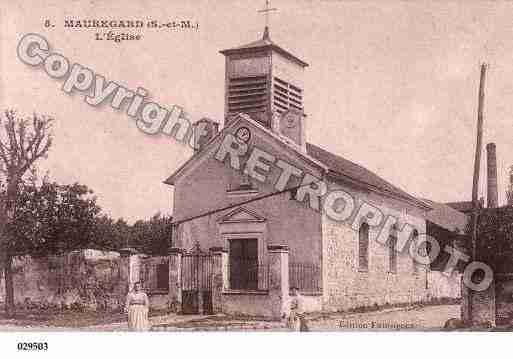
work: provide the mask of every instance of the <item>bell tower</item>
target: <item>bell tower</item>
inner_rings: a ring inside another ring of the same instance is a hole
[[[303,103],[304,93],[304,71],[308,64],[276,44],[270,39],[269,28],[266,23],[262,38],[258,40],[245,45],[220,51],[225,57],[225,125],[229,125],[231,117],[243,112],[248,115],[259,124],[286,137],[286,141],[290,141],[303,149],[305,148],[305,128],[304,124],[305,116]],[[270,10],[268,1],[267,8],[261,11],[268,15]]]

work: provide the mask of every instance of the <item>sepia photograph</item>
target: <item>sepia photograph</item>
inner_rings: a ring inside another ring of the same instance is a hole
[[[198,334],[228,347],[245,332],[242,353],[283,337],[285,356],[317,336],[325,350],[338,341],[376,342],[374,358],[391,333],[423,343],[427,335],[440,344],[448,338],[498,338],[513,330],[513,1],[460,1],[224,0],[220,1],[112,0],[0,0],[0,340],[0,353],[38,352],[44,355],[72,342],[111,340],[110,356],[122,345],[129,358],[139,338],[157,343],[198,343]],[[326,356],[323,351],[304,356]]]

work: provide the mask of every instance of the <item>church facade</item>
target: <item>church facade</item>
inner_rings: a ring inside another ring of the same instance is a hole
[[[404,243],[406,248],[426,231],[426,214],[430,206],[391,184],[358,164],[306,142],[303,75],[308,64],[273,42],[266,27],[262,38],[250,44],[221,51],[226,58],[225,87],[225,126],[219,132],[216,124],[209,124],[211,130],[195,134],[197,147],[193,156],[164,182],[174,187],[173,218],[175,222],[173,245],[186,251],[198,247],[205,251],[213,248],[225,252],[226,264],[222,292],[231,298],[224,311],[257,314],[264,303],[261,299],[273,284],[269,277],[271,254],[279,249],[287,252],[285,277],[289,286],[298,288],[307,300],[309,310],[343,310],[389,304],[420,302],[428,297],[427,281],[429,269],[413,260],[407,249],[397,252],[396,243]],[[342,219],[338,215],[349,207],[348,200],[330,204],[335,213],[325,212],[327,195],[314,196],[322,181],[325,192],[343,193],[351,197],[353,212]],[[365,206],[380,209],[380,224],[372,214],[361,212]],[[304,179],[299,173],[306,174],[320,182],[312,181],[306,191]],[[396,218],[396,224],[387,226],[386,218]],[[386,230],[386,242],[380,239]]]

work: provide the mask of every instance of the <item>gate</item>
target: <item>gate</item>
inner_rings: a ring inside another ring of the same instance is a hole
[[[182,310],[183,314],[213,314],[212,298],[213,276],[213,258],[211,254],[205,253],[200,250],[199,246],[196,246],[192,252],[186,253],[182,256],[181,274],[182,282]]]

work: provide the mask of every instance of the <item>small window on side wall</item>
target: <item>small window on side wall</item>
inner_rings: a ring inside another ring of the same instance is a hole
[[[291,200],[297,200],[297,192],[298,188],[293,188],[289,190],[290,197],[288,198]]]
[[[411,235],[410,238],[410,248],[412,245],[415,249],[418,241],[418,231],[416,230],[414,230]],[[413,256],[411,256],[412,264],[412,270],[414,274],[417,274],[418,272],[418,265],[415,260]]]
[[[358,247],[358,271],[368,271],[369,253],[368,254],[369,244],[369,225],[366,223],[362,223],[359,230]]]
[[[397,253],[396,249],[397,241],[397,236],[394,232],[389,235],[388,241],[389,259],[389,273],[396,273],[397,271]]]

